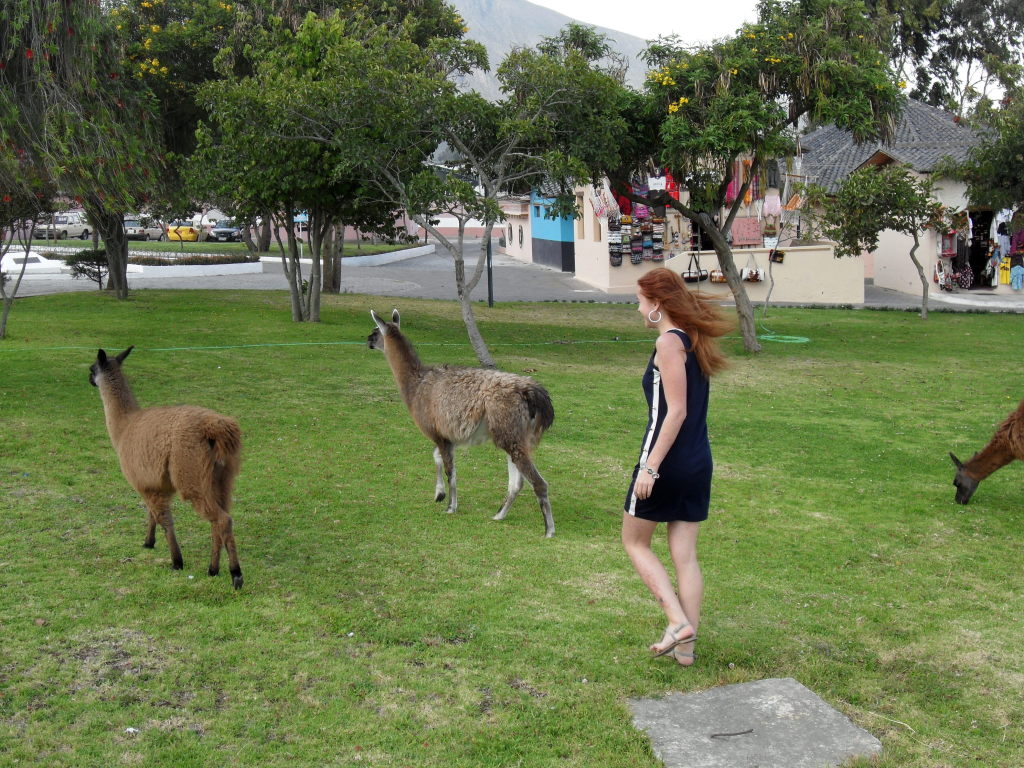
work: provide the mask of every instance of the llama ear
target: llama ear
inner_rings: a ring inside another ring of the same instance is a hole
[[[399,311],[395,308],[392,313],[392,321],[395,325],[400,327],[400,316]]]
[[[382,335],[386,335],[386,329],[384,321],[377,315],[375,311],[371,309],[370,312],[373,320],[376,326]]]
[[[949,455],[953,462],[955,466],[959,469],[963,467],[962,463],[951,451]]]
[[[97,360],[101,366],[107,364],[107,354],[103,348],[98,349]]]
[[[133,344],[119,354],[115,358],[119,364],[123,362],[134,348]]]

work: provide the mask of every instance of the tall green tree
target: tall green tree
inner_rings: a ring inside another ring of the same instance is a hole
[[[871,13],[889,26],[892,33],[892,56],[896,70],[909,84],[909,96],[947,109],[961,116],[968,116],[976,106],[997,98],[1000,90],[1011,88],[1020,80],[1024,54],[1024,4],[1017,0],[867,0]]]
[[[922,287],[921,318],[927,319],[930,282],[916,254],[920,246],[920,233],[932,229],[941,234],[950,231],[948,212],[936,198],[932,181],[916,174],[907,166],[890,164],[882,167],[868,166],[857,170],[850,174],[834,195],[815,185],[808,187],[805,209],[808,213],[805,220],[820,234],[836,243],[836,257],[860,255],[864,251],[873,252],[877,249],[880,233],[891,230],[910,236],[913,243],[908,254],[917,271]]]
[[[144,203],[152,191],[160,170],[159,140],[152,94],[129,67],[123,27],[102,3],[11,0],[0,19],[0,142],[27,150],[37,158],[68,203],[80,203],[106,241],[111,264],[111,285],[121,299],[127,296],[127,250],[123,228],[123,213]]]
[[[393,233],[397,209],[389,200],[376,195],[363,181],[364,144],[355,141],[357,129],[366,125],[365,112],[374,109],[386,80],[376,73],[385,59],[416,60],[421,48],[407,36],[397,36],[365,14],[334,12],[324,18],[311,13],[293,30],[282,22],[269,27],[248,55],[252,73],[241,78],[224,71],[224,79],[201,88],[201,97],[211,116],[199,133],[200,143],[194,166],[193,187],[225,199],[234,198],[233,210],[251,220],[264,211],[275,217],[278,242],[292,297],[292,314],[295,321],[317,321],[324,273],[337,289],[339,276],[337,232],[349,223],[368,230]],[[344,121],[347,140],[331,144],[309,138],[308,104],[326,100],[344,110],[335,121]],[[308,212],[310,269],[304,273],[293,218],[298,211]]]
[[[467,333],[480,364],[493,367],[494,361],[476,324],[471,296],[483,273],[492,229],[502,216],[498,199],[510,193],[527,191],[550,179],[561,185],[553,215],[574,213],[573,185],[595,179],[591,169],[615,163],[625,122],[617,113],[621,84],[611,73],[620,69],[605,41],[589,29],[575,25],[533,49],[523,49],[512,52],[496,71],[505,97],[494,103],[455,88],[452,76],[488,65],[482,49],[475,43],[450,38],[434,41],[413,69],[423,74],[411,78],[404,62],[393,61],[391,84],[359,134],[364,147],[364,171],[384,196],[401,205],[432,236],[444,245],[453,260],[456,293]],[[345,141],[346,131],[332,116],[341,113],[335,104],[325,103],[304,105],[321,141],[334,144]],[[471,218],[481,221],[485,228],[473,261],[467,260],[466,222]],[[436,226],[440,215],[454,216],[460,225],[453,237]],[[425,162],[443,145],[448,155],[443,167]]]
[[[754,170],[762,169],[768,160],[796,154],[798,127],[804,122],[836,125],[852,132],[858,141],[892,136],[900,108],[900,89],[887,55],[887,29],[869,17],[862,3],[846,0],[761,0],[756,23],[744,25],[734,37],[689,49],[672,38],[651,44],[647,55],[651,67],[644,92],[621,101],[632,119],[630,140],[623,142],[624,163],[604,169],[614,187],[635,202],[651,205],[667,205],[678,211],[712,243],[735,301],[745,349],[759,351],[752,309],[727,239],[750,182],[749,178],[734,201],[726,207],[726,196],[737,158],[750,158]],[[675,200],[663,191],[642,195],[627,191],[635,173],[644,173],[651,163],[668,169],[690,195],[688,200]]]
[[[1019,172],[1024,155],[1024,92],[1018,90],[1005,101],[1001,108],[990,113],[981,131],[981,142],[969,152],[967,160],[958,167],[945,169],[950,174],[967,182],[967,197],[973,205],[991,207],[996,209],[1020,207],[1024,202],[1024,175]]]

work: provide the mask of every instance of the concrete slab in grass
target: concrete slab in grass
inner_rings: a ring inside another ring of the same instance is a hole
[[[881,743],[794,679],[782,678],[725,686],[690,694],[673,693],[661,699],[638,699],[629,701],[636,727],[648,733],[655,753],[668,768],[823,768],[842,765],[855,757],[869,757],[881,752]]]

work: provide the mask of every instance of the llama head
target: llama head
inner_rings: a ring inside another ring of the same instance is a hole
[[[967,504],[979,485],[979,481],[969,476],[963,463],[950,451],[950,457],[956,468],[956,472],[953,483],[956,488],[956,494],[955,501],[961,504]]]
[[[106,352],[102,348],[98,350],[97,358],[90,368],[89,383],[94,386],[98,386],[98,378],[112,371],[119,370],[121,365],[130,353],[134,347],[133,344],[113,358],[109,358]]]
[[[400,316],[398,310],[394,309],[392,314],[392,318],[390,324],[381,319],[374,310],[369,311],[376,327],[369,335],[367,339],[367,344],[370,349],[384,349],[385,337],[393,330],[398,330],[400,327]]]

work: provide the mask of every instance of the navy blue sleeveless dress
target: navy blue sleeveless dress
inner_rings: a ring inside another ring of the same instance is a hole
[[[661,384],[661,372],[655,364],[655,352],[651,356],[642,383],[649,409],[649,420],[638,463],[634,469],[624,508],[624,512],[642,519],[659,522],[685,521],[698,523],[708,518],[713,465],[706,420],[709,397],[709,381],[700,368],[687,333],[678,329],[667,331],[676,334],[682,339],[687,354],[685,363],[686,383],[686,416],[674,443],[657,469],[660,477],[655,481],[651,495],[646,499],[638,500],[632,491],[639,469],[656,442],[667,412],[667,404]]]

